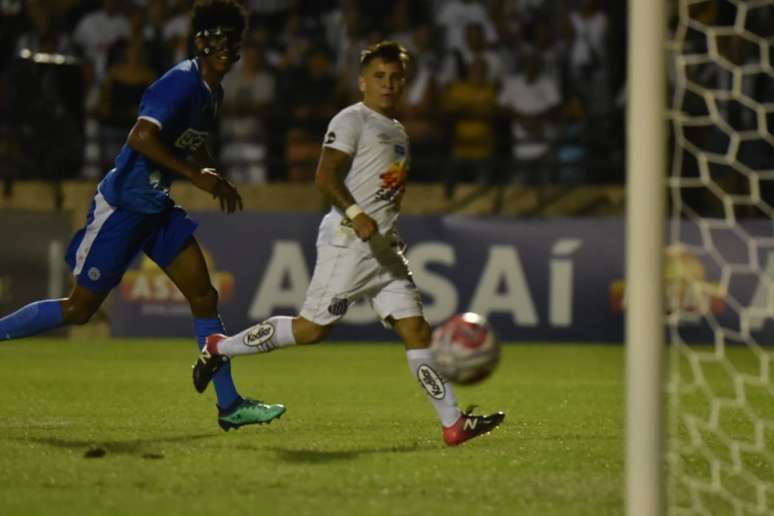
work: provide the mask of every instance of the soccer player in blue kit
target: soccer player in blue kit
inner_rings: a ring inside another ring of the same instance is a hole
[[[87,216],[86,226],[77,232],[70,244],[66,258],[77,282],[68,298],[43,300],[28,305],[0,320],[0,340],[21,338],[66,325],[86,323],[117,284],[136,255],[142,251],[160,266],[188,300],[194,320],[194,329],[201,349],[207,335],[225,332],[218,313],[218,295],[212,284],[202,252],[193,234],[197,225],[168,195],[173,178],[181,176],[219,200],[221,209],[230,213],[242,208],[242,200],[236,189],[213,168],[206,142],[223,96],[221,80],[238,59],[246,23],[246,12],[235,0],[199,0],[192,9],[191,26],[197,56],[173,67],[145,91],[140,104],[138,117],[112,169],[99,184]],[[218,423],[225,430],[256,423],[266,423],[284,414],[285,406],[241,398],[235,387],[227,364],[213,379],[218,401]]]

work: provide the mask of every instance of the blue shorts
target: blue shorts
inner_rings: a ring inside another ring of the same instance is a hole
[[[192,236],[198,224],[190,218],[182,208],[175,206],[156,214],[139,213],[110,206],[98,191],[91,205],[87,218],[87,225],[77,232],[70,243],[65,260],[71,268],[78,284],[94,292],[107,292],[117,285],[137,254],[142,251],[163,269],[171,263]]]

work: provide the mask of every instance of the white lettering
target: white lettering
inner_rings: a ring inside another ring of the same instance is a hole
[[[552,326],[569,327],[572,323],[573,279],[574,264],[571,259],[552,259],[550,265],[549,292],[549,320]],[[552,251],[553,257],[570,257],[583,243],[577,239],[561,239],[554,244]]]
[[[166,276],[159,274],[151,274],[151,280],[153,287],[153,299],[158,301],[159,300],[171,300],[170,283]]]
[[[762,272],[765,277],[758,281],[749,310],[742,311],[742,325],[748,324],[749,331],[759,331],[763,329],[763,325],[771,316],[774,309],[774,289],[771,284],[774,282],[774,252],[767,253],[766,269]],[[711,294],[706,294],[709,299]]]
[[[447,244],[438,242],[427,242],[412,247],[407,256],[412,270],[414,279],[418,287],[432,298],[432,302],[424,305],[423,310],[425,317],[430,324],[436,324],[450,317],[457,310],[458,298],[457,291],[453,283],[442,276],[431,271],[426,267],[431,263],[438,263],[448,266],[455,265],[455,253],[453,247]]]
[[[142,300],[152,300],[151,290],[148,279],[145,275],[138,275],[136,279],[132,285],[131,291],[129,295],[129,299],[134,301],[135,300],[139,301]]]
[[[525,326],[537,326],[538,318],[517,250],[511,246],[496,245],[490,248],[488,259],[474,295],[469,310],[488,318],[490,313],[495,312],[512,313],[513,323]],[[502,282],[505,287],[505,292],[498,293],[498,287]]]
[[[279,240],[274,243],[271,256],[259,286],[254,296],[247,315],[254,320],[261,320],[273,314],[276,308],[280,307],[284,308],[293,307],[300,311],[304,301],[304,296],[310,280],[309,273],[300,244],[296,241],[289,241]],[[283,281],[287,277],[287,286],[283,288]]]

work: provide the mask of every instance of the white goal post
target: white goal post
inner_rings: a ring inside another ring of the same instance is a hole
[[[664,506],[663,487],[663,359],[664,353],[663,262],[666,192],[666,76],[665,55],[666,17],[665,0],[629,0],[627,149],[626,268],[626,434],[625,503],[627,516],[654,516],[662,514]]]
[[[627,149],[626,474],[626,514],[630,516],[681,515],[774,515],[774,48],[774,0],[629,0]],[[668,227],[665,212],[666,199],[670,200]]]

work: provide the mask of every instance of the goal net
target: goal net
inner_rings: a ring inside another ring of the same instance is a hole
[[[671,167],[668,182],[670,198],[669,240],[665,259],[667,319],[670,346],[667,376],[667,513],[674,515],[774,515],[774,68],[774,0],[672,0],[668,47],[670,90]]]

